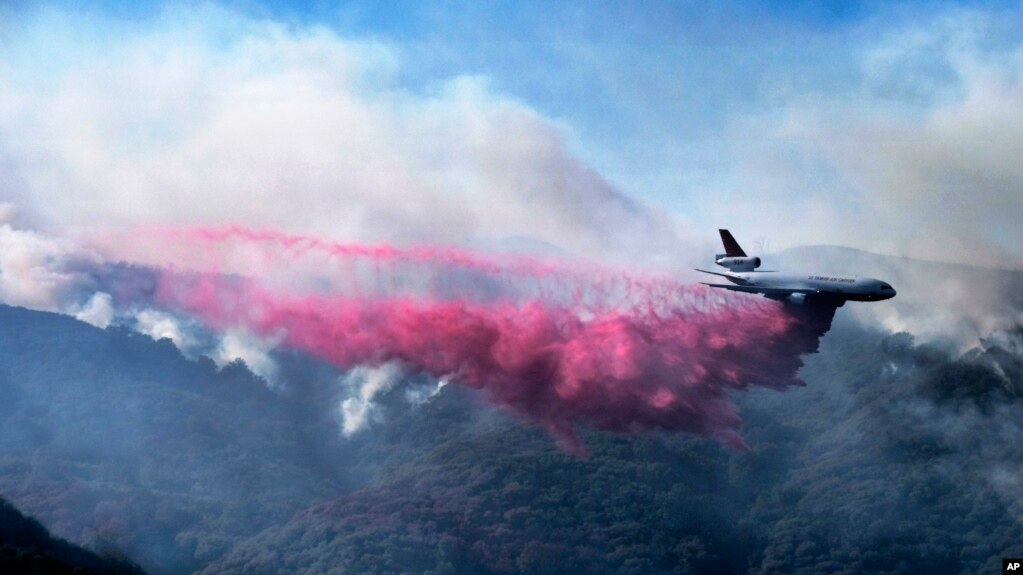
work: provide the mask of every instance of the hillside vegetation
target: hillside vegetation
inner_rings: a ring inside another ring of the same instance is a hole
[[[54,537],[36,521],[24,515],[0,497],[0,572],[9,575],[30,574],[65,575],[143,575],[142,570],[124,558],[112,557],[103,557]]]
[[[802,371],[808,387],[784,392],[760,391],[738,395],[749,452],[686,435],[620,435],[591,431],[583,434],[592,456],[582,460],[559,450],[546,432],[492,410],[478,392],[449,385],[424,405],[409,404],[398,389],[381,398],[380,421],[348,440],[340,435],[338,372],[301,356],[281,358],[291,385],[283,392],[271,391],[241,363],[219,370],[209,360],[186,360],[172,344],[118,328],[100,330],[67,317],[0,306],[0,493],[63,538],[130,557],[152,573],[639,573],[907,573],[990,573],[1003,557],[1023,554],[1023,430],[1020,350],[989,342],[961,355],[917,343],[908,335],[869,331],[841,316]]]

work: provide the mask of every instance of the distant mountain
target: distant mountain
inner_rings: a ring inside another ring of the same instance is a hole
[[[143,571],[126,559],[103,557],[54,537],[36,521],[23,515],[6,501],[0,498],[0,572],[10,575],[39,573],[57,575],[142,575]]]

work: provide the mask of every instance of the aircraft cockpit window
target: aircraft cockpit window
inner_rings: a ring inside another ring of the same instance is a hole
[[[885,283],[882,283],[881,286],[882,289],[892,289],[892,288],[889,284]]]

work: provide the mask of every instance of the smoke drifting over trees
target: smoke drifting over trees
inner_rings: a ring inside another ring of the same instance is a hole
[[[904,572],[907,565],[925,565],[937,572],[985,572],[998,557],[1020,553],[1022,513],[1019,458],[1023,335],[1011,296],[974,316],[987,335],[968,347],[883,331],[844,306],[830,329],[832,316],[802,315],[762,299],[708,294],[651,276],[620,274],[598,266],[487,256],[447,249],[365,251],[338,256],[335,243],[293,236],[236,237],[242,230],[203,234],[187,269],[109,262],[108,255],[65,244],[56,251],[40,233],[12,230],[21,259],[33,273],[18,277],[46,288],[47,306],[89,320],[4,307],[0,329],[0,494],[66,539],[127,555],[152,573],[242,573],[282,566],[289,571],[440,572],[515,573],[560,568],[607,572]],[[481,353],[473,334],[527,351],[526,355]],[[577,378],[590,393],[565,393],[566,375],[589,364],[596,379]],[[919,326],[921,303],[911,299],[896,310],[899,320]],[[728,439],[740,431],[748,452],[672,430]],[[180,256],[142,243],[131,247],[157,259]],[[1010,296],[1019,274],[991,272]],[[575,453],[589,452],[584,460],[556,447],[544,428]],[[918,268],[900,267],[910,280]]]
[[[272,356],[276,349],[306,352],[344,370],[395,363],[403,370],[482,390],[493,403],[548,429],[568,451],[586,453],[576,433],[577,424],[621,432],[652,430],[687,431],[744,447],[738,428],[741,421],[727,392],[757,386],[779,389],[803,383],[796,375],[803,354],[815,350],[834,310],[827,310],[822,320],[765,299],[737,296],[656,276],[573,261],[540,260],[523,256],[490,256],[450,247],[343,244],[323,238],[241,228],[136,229],[125,237],[100,236],[95,251],[5,227],[11,235],[39,248],[42,272],[29,276],[27,283],[48,285],[48,308],[69,312],[96,325],[126,324],[157,339],[168,338],[190,357],[209,356],[222,365],[239,358],[274,387],[287,386]],[[350,432],[364,416],[372,397],[361,397],[363,408],[346,412]],[[107,263],[124,256],[134,263]]]
[[[390,247],[342,246],[311,238],[234,230],[226,232],[183,232],[190,237],[227,236],[244,241],[231,250],[252,255],[263,264],[255,277],[241,279],[220,274],[186,275],[163,272],[152,303],[195,316],[217,331],[241,327],[265,338],[277,334],[282,345],[318,356],[343,369],[398,361],[409,369],[480,389],[496,404],[548,428],[569,449],[579,454],[585,450],[573,431],[577,423],[619,432],[659,429],[700,433],[743,446],[736,431],[740,421],[726,392],[758,385],[780,389],[802,383],[796,376],[801,354],[813,350],[827,326],[808,326],[807,318],[794,316],[781,305],[762,299],[722,296],[702,287],[683,286],[666,279],[620,274],[601,268],[566,268],[521,259],[504,264],[467,252],[426,248],[399,250]],[[345,268],[350,276],[340,279],[319,277],[317,292],[300,292],[266,286],[282,283],[275,271],[302,267],[282,265],[311,251],[326,252],[326,266]],[[433,269],[427,286],[419,292],[388,293],[403,277],[396,261]],[[350,283],[359,263],[373,265],[373,280],[356,289],[357,295],[338,294],[334,282]],[[252,238],[266,240],[284,253],[275,253]],[[538,295],[518,293],[539,286]]]
[[[1023,553],[1023,502],[1019,495],[1023,358],[1021,329],[1003,331],[963,353],[859,325],[842,308],[833,328],[799,373],[808,386],[786,391],[754,390],[737,395],[748,452],[696,437],[669,433],[617,434],[582,426],[588,460],[560,451],[543,431],[488,408],[481,393],[399,370],[372,392],[374,426],[344,437],[341,407],[360,383],[333,366],[292,350],[273,356],[289,386],[273,392],[240,362],[219,369],[209,359],[187,360],[174,345],[115,327],[103,330],[61,316],[0,307],[0,438],[0,493],[64,538],[127,554],[153,573],[244,573],[280,567],[290,572],[413,572],[516,573],[555,568],[617,573],[903,572],[923,565],[935,572],[991,572],[1000,557]]]
[[[881,257],[845,248],[789,250],[782,270],[834,268],[886,279],[900,290],[893,301],[814,314],[754,297],[713,293],[675,281],[714,251],[711,229],[725,224],[788,246],[820,241],[945,261],[1020,267],[1023,105],[1020,15],[997,6],[785,3],[726,3],[710,11],[693,3],[606,3],[598,10],[539,4],[406,3],[398,10],[367,4],[213,2],[150,6],[116,2],[85,10],[36,2],[0,2],[0,496],[56,534],[109,556],[127,556],[152,573],[601,573],[989,573],[1000,557],[1023,555],[1023,274]],[[0,502],[0,516],[48,547],[43,531]],[[464,247],[503,249],[507,241],[551,259],[477,253]],[[65,566],[101,561],[56,544]],[[134,567],[106,562],[96,569],[132,572]]]

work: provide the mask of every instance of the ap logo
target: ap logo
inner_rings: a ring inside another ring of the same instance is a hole
[[[1023,575],[1023,559],[1013,558],[1003,558],[1003,575],[1010,574],[1016,574]]]

